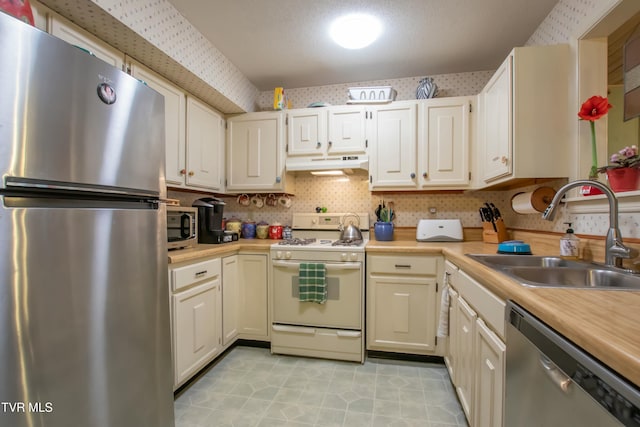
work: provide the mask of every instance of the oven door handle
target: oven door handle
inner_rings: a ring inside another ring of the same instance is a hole
[[[355,262],[347,262],[343,263],[325,263],[325,268],[328,270],[356,270],[361,268],[361,263]],[[299,269],[300,263],[298,262],[294,262],[278,261],[274,260],[271,264],[275,267],[281,267],[295,269]]]
[[[273,324],[272,327],[273,330],[279,332],[295,333],[309,335],[314,335],[317,333],[315,328],[296,326]]]

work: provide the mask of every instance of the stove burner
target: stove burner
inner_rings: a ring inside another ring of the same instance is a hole
[[[311,244],[317,241],[316,240],[315,238],[309,238],[305,239],[299,238],[292,238],[290,239],[285,239],[278,243],[278,245],[288,245],[303,246]]]
[[[363,241],[360,239],[340,239],[332,243],[332,246],[358,246],[362,245]]]

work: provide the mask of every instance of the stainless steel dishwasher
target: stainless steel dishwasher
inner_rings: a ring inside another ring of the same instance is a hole
[[[518,305],[508,300],[507,306],[505,412],[504,427],[566,427],[640,426],[640,389],[620,376],[543,323]]]

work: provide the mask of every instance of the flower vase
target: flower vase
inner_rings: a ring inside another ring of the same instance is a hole
[[[393,239],[394,224],[391,222],[374,222],[374,233],[376,241],[392,241]]]
[[[624,168],[616,168],[608,169],[606,172],[610,187],[615,192],[619,192],[634,191],[640,189],[640,168],[622,167]]]

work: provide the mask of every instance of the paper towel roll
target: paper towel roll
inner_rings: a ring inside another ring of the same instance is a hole
[[[512,209],[517,213],[522,214],[533,214],[542,213],[551,202],[555,194],[555,190],[549,187],[541,187],[531,192],[524,192],[515,194],[511,200]]]

